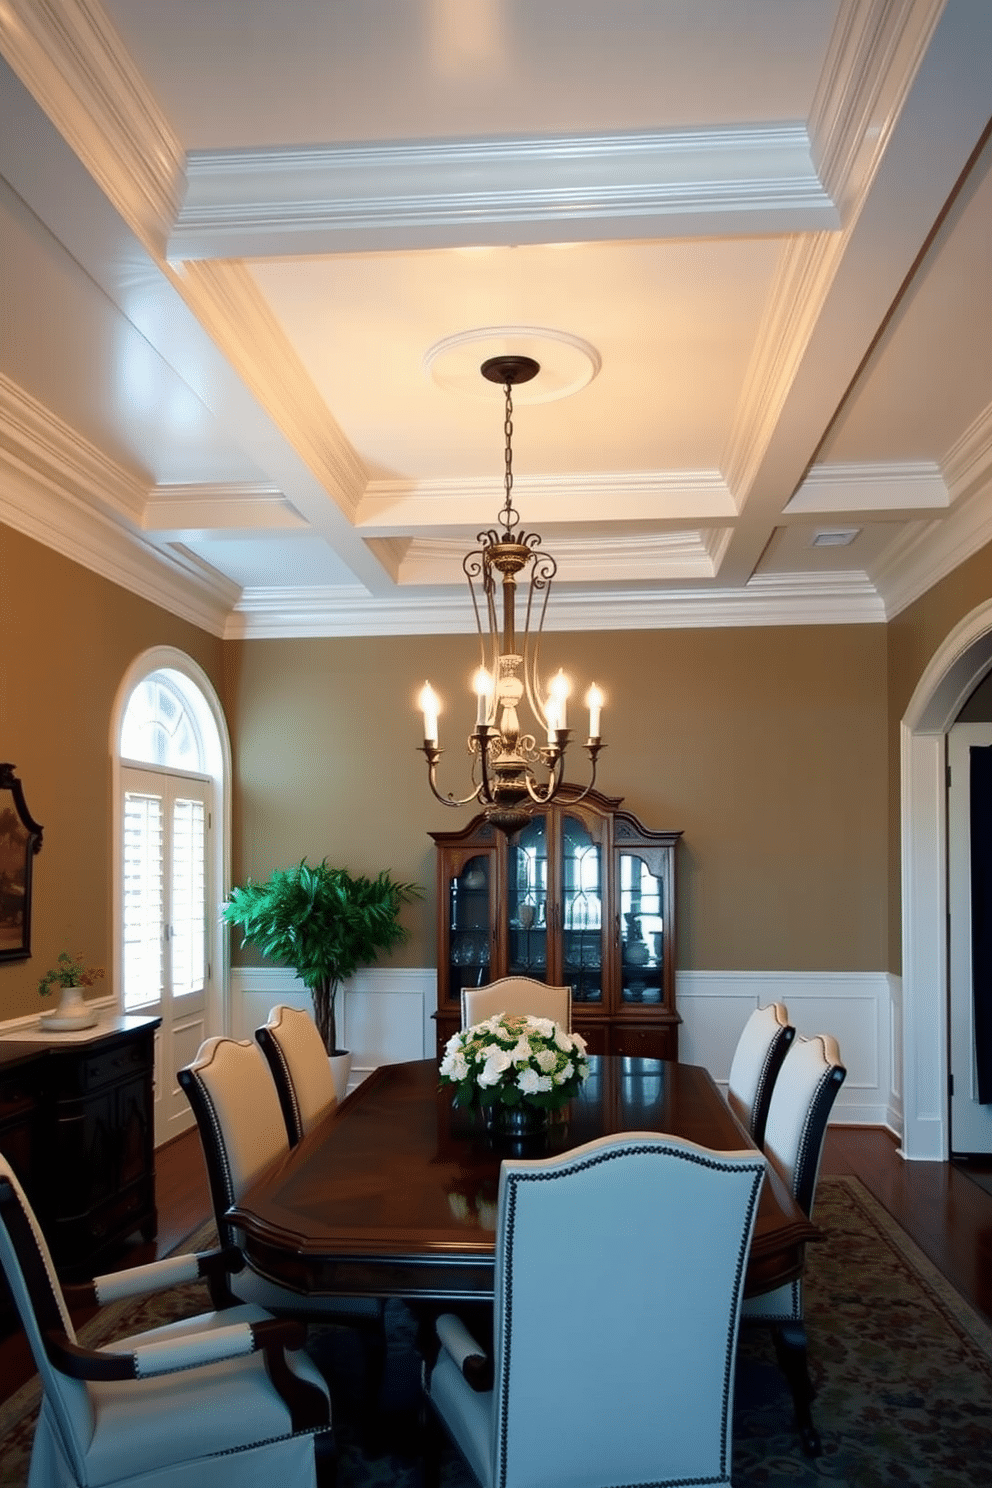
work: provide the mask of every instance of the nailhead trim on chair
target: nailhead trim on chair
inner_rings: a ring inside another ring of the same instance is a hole
[[[516,1201],[519,1185],[528,1182],[552,1182],[559,1178],[618,1159],[632,1152],[666,1153],[703,1167],[720,1171],[743,1171],[742,1165],[726,1163],[707,1155],[672,1147],[663,1142],[640,1142],[620,1149],[596,1154],[556,1169],[511,1173],[507,1175],[509,1191],[507,1196],[506,1249],[508,1259],[512,1254],[516,1217]],[[720,1451],[721,1473],[719,1478],[668,1479],[663,1482],[639,1485],[617,1485],[617,1488],[693,1488],[697,1485],[726,1482],[728,1473],[729,1407],[734,1339],[738,1327],[743,1278],[747,1255],[747,1243],[744,1237],[739,1248],[735,1271],[734,1304],[729,1321],[725,1349]],[[508,1262],[504,1282],[503,1305],[505,1325],[499,1386],[500,1445],[497,1469],[497,1488],[505,1488],[507,1449],[506,1405],[509,1388],[509,1350],[505,1343],[512,1329],[512,1267]],[[756,1176],[748,1205],[745,1237],[749,1234],[766,1164],[762,1159],[743,1167],[744,1171],[752,1171]]]
[[[282,1046],[270,1025],[266,1024],[256,1030],[256,1039],[270,1065],[277,1061],[281,1074],[274,1080],[287,1129],[290,1146],[296,1146],[303,1137],[304,1121],[291,1071]]]

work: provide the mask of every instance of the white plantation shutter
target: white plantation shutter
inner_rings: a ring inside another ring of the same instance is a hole
[[[161,1005],[163,998],[187,998],[204,992],[207,976],[207,846],[209,782],[126,766],[122,772],[124,788],[123,897],[123,999],[125,1012]]]
[[[123,880],[124,884],[124,947],[123,989],[125,1010],[160,1001],[163,983],[163,905],[163,805],[161,796],[125,791]]]
[[[173,804],[172,863],[171,971],[173,995],[179,997],[203,990],[205,976],[205,808],[202,800],[176,798]]]

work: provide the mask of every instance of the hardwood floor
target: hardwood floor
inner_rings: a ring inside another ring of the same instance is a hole
[[[895,1138],[882,1129],[833,1126],[828,1130],[821,1173],[856,1175],[925,1252],[948,1280],[992,1323],[992,1197],[959,1168],[937,1163],[905,1163],[898,1155]],[[160,1149],[156,1156],[156,1185],[159,1221],[158,1240],[152,1244],[134,1243],[120,1256],[120,1265],[136,1265],[174,1250],[211,1215],[210,1197],[198,1135],[194,1129]],[[0,1340],[0,1400],[13,1393],[34,1371],[21,1333]]]

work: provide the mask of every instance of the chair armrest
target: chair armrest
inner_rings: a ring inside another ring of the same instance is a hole
[[[267,1319],[252,1323],[237,1323],[138,1346],[128,1350],[117,1350],[112,1343],[101,1349],[87,1349],[73,1342],[63,1333],[53,1330],[45,1333],[46,1351],[55,1367],[74,1378],[89,1380],[120,1380],[144,1378],[186,1370],[263,1350],[268,1354],[271,1349],[298,1349],[304,1345],[306,1333],[305,1325],[293,1320]]]
[[[163,1290],[188,1282],[203,1279],[210,1280],[242,1270],[245,1263],[239,1248],[233,1246],[207,1252],[184,1254],[98,1276],[88,1283],[65,1285],[63,1289],[67,1304],[72,1308],[83,1306],[101,1306],[116,1301]]]
[[[493,1386],[493,1362],[462,1321],[455,1314],[447,1313],[438,1316],[435,1322],[436,1333],[442,1346],[451,1357],[472,1389],[479,1392],[490,1391]]]

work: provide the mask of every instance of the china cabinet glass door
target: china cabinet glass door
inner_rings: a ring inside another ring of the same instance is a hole
[[[562,982],[572,987],[573,1002],[602,1003],[603,997],[603,858],[601,845],[581,819],[572,815],[563,815],[561,841],[562,905]]]
[[[449,946],[449,986],[453,997],[459,999],[462,988],[480,986],[490,980],[491,922],[490,892],[491,884],[491,854],[482,854],[468,858],[459,873],[451,878],[449,888],[448,922]]]
[[[548,824],[545,816],[535,816],[510,843],[508,855],[508,894],[509,934],[507,971],[509,975],[529,976],[542,981],[547,978],[549,909],[549,857]]]
[[[618,925],[622,970],[621,998],[624,1003],[659,1003],[664,997],[664,880],[654,872],[645,858],[633,852],[620,852],[619,857],[619,902]]]

